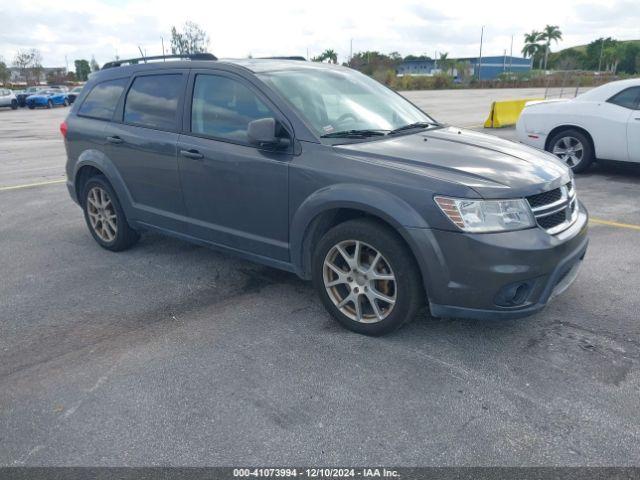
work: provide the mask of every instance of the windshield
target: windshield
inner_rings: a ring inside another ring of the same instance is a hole
[[[321,136],[333,133],[354,130],[369,130],[390,131],[409,124],[435,121],[400,96],[365,75],[353,70],[341,69],[299,68],[300,69],[267,72],[259,74],[259,78],[272,87],[288,100],[307,121],[317,134]]]

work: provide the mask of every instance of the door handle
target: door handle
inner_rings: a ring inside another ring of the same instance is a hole
[[[119,144],[124,143],[124,140],[118,136],[110,136],[106,137],[107,141],[114,144]]]
[[[198,151],[194,149],[190,149],[188,150],[180,150],[180,154],[185,157],[198,160],[204,158],[204,155]]]

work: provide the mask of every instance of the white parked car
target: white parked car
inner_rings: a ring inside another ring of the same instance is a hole
[[[17,99],[15,95],[12,90],[0,88],[0,107],[9,107],[15,110],[18,108],[18,103]]]
[[[576,172],[584,172],[595,159],[640,162],[640,78],[612,82],[593,89],[573,99],[538,101],[528,103],[522,112],[516,126],[517,135],[520,142],[552,152]]]

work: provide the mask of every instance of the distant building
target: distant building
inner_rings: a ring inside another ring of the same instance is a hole
[[[10,77],[10,82],[17,85],[30,83],[45,84],[49,78],[64,78],[67,74],[67,69],[64,67],[43,67],[40,71],[37,79],[33,78],[32,72],[28,69],[22,69],[14,67],[9,67]]]
[[[496,78],[501,74],[511,72],[516,73],[523,73],[531,70],[531,61],[527,58],[507,56],[495,56],[483,57],[481,61],[478,57],[456,58],[447,59],[453,64],[465,64],[465,72],[458,72],[454,65],[451,71],[454,77],[478,78],[478,71],[480,79],[485,80],[491,80]],[[398,66],[396,73],[399,76],[410,75],[421,75],[430,76],[442,72],[437,60],[412,60],[404,62]]]
[[[396,73],[398,76],[409,75],[416,75],[418,76],[423,75],[430,76],[437,72],[436,69],[436,62],[433,60],[410,60],[402,63],[397,67]]]

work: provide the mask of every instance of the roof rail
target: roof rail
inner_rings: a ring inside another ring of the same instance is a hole
[[[210,60],[214,61],[218,59],[213,54],[207,53],[195,53],[193,54],[185,54],[167,55],[151,56],[127,59],[121,59],[105,63],[102,69],[117,67],[127,64],[131,65],[134,64],[146,63],[150,60],[182,59],[197,60]]]
[[[260,57],[257,59],[263,59],[282,60],[290,60],[303,61],[307,61],[306,57],[300,56],[273,56],[269,57]]]

